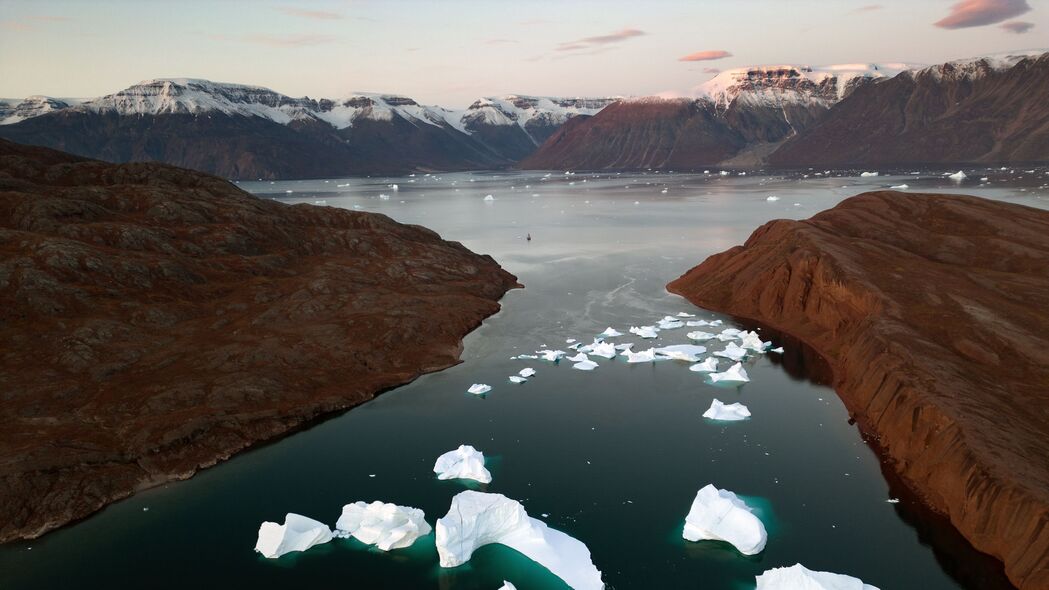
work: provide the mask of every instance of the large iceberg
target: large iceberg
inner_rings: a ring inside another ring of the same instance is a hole
[[[293,513],[287,513],[284,524],[278,524],[274,522],[263,522],[259,529],[255,550],[268,558],[277,558],[287,553],[306,550],[316,545],[326,543],[332,540],[333,536],[332,532],[327,525],[304,516]]]
[[[417,539],[430,533],[432,529],[425,519],[424,512],[420,509],[376,501],[369,504],[361,501],[344,506],[341,515],[336,524],[336,529],[349,535],[364,543],[377,546],[381,551],[410,547]]]
[[[719,373],[711,373],[710,376],[711,382],[749,382],[749,377],[745,369],[743,368],[741,363],[737,362],[725,372]]]
[[[869,585],[854,577],[827,572],[809,570],[800,564],[789,567],[773,568],[756,577],[757,590],[878,590],[876,586]]]
[[[468,561],[475,550],[485,545],[496,543],[512,548],[546,568],[576,590],[602,590],[604,586],[600,572],[593,564],[589,550],[583,543],[529,516],[521,504],[500,494],[465,491],[454,496],[448,512],[436,525],[436,543],[441,567],[456,567]]]
[[[698,491],[686,518],[682,537],[689,541],[712,540],[728,542],[745,555],[756,555],[764,549],[767,539],[767,534],[763,523],[754,515],[749,507],[732,492],[715,488],[711,483]]]
[[[727,405],[714,398],[710,407],[702,416],[710,419],[724,421],[736,421],[743,420],[751,416],[749,409],[744,405],[740,403],[735,403]]]
[[[681,345],[673,345],[654,349],[656,353],[668,359],[679,360],[683,360],[689,362],[698,362],[701,355],[707,351],[706,347],[697,345],[683,344]]]
[[[485,467],[485,460],[483,454],[470,445],[460,445],[458,449],[444,453],[436,460],[433,470],[440,480],[457,479],[471,479],[483,483],[491,483],[492,475]]]

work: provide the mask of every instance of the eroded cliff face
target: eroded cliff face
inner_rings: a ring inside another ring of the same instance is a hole
[[[141,488],[190,475],[260,441],[274,438],[333,412],[364,402],[379,392],[458,362],[462,337],[499,308],[498,299],[517,282],[488,256],[481,256],[422,227],[399,224],[382,215],[303,205],[289,206],[253,197],[219,178],[159,164],[112,165],[0,140],[0,405],[0,541],[34,536],[86,515]]]
[[[775,220],[756,230],[744,245],[713,256],[667,286],[700,306],[760,321],[802,339],[826,357],[833,367],[835,388],[864,431],[877,437],[899,473],[933,509],[943,513],[976,548],[1002,559],[1011,580],[1022,589],[1049,589],[1049,312],[1049,212],[966,196],[882,192],[862,194],[804,221]]]

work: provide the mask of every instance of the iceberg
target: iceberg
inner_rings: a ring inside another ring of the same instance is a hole
[[[566,361],[577,362],[583,362],[589,360],[588,356],[584,352],[580,352],[575,355],[570,357],[566,357]]]
[[[526,382],[527,380],[526,378],[516,375],[512,375],[514,376],[509,376],[508,378],[512,383],[519,384]]]
[[[742,336],[741,348],[750,350],[761,353],[765,352],[767,348],[771,346],[772,342],[763,342],[757,333],[753,331],[748,332],[743,332],[741,336]]]
[[[575,590],[603,590],[601,572],[594,566],[589,550],[583,543],[529,516],[521,504],[500,494],[465,491],[453,497],[448,513],[436,523],[436,543],[441,567],[452,568],[467,562],[475,550],[485,545],[496,543],[504,545],[519,552],[547,569]]]
[[[642,338],[648,339],[657,338],[658,334],[656,328],[653,326],[644,326],[640,327],[630,327],[629,332],[634,334]]]
[[[543,350],[539,351],[536,351],[540,359],[551,362],[556,362],[565,355],[565,352],[560,350]]]
[[[293,513],[287,513],[283,525],[267,521],[260,526],[255,550],[267,558],[277,558],[287,553],[306,550],[316,545],[326,543],[332,540],[333,536],[332,532],[327,525],[304,516]]]
[[[728,542],[744,555],[756,555],[764,549],[767,539],[767,533],[763,524],[752,512],[750,508],[732,492],[715,488],[711,483],[698,491],[686,518],[682,536],[689,541],[711,540]],[[795,589],[805,588],[802,586],[791,586]]]
[[[743,420],[751,416],[749,409],[744,405],[740,403],[734,403],[727,406],[717,399],[713,399],[710,407],[702,416],[710,419],[722,421],[736,421]]]
[[[718,361],[715,357],[709,357],[701,363],[694,364],[688,370],[695,372],[713,372],[717,371]]]
[[[682,321],[672,316],[666,316],[658,322],[658,326],[660,330],[674,329],[682,327],[685,325]]]
[[[876,586],[869,585],[854,577],[827,572],[809,570],[800,564],[794,566],[775,568],[768,570],[756,577],[757,590],[878,590]]]
[[[709,322],[705,320],[691,320],[686,322],[686,326],[691,327],[701,327],[708,326]]]
[[[721,373],[711,373],[710,376],[711,382],[719,382],[723,381],[728,382],[749,382],[749,377],[740,362],[736,362],[733,366],[726,371]]]
[[[508,581],[504,580],[503,586],[502,586],[497,590],[516,590],[516,588],[513,584]]]
[[[747,354],[747,350],[739,346],[734,342],[730,342],[722,351],[719,351],[712,353],[716,356],[727,358],[734,361],[741,361]]]
[[[495,200],[494,196],[490,194],[487,194],[483,199],[484,201],[491,202]]]
[[[656,360],[656,355],[654,347],[650,349],[636,353],[630,350],[623,351],[622,356],[627,356],[627,362],[632,364],[635,363],[651,362]]]
[[[666,358],[676,360],[681,360],[689,362],[695,362],[699,361],[699,357],[708,350],[705,346],[686,344],[674,345],[654,349],[656,353]]]
[[[901,184],[899,185],[894,185],[890,187],[891,189],[900,190],[904,190],[909,189],[909,185],[905,184]]]
[[[695,317],[695,314],[691,314],[686,312],[678,312],[675,316],[682,318],[688,318]]]
[[[519,375],[526,378],[532,376],[536,374],[536,371],[532,368],[525,368],[519,371]]]
[[[472,394],[478,395],[486,393],[491,391],[491,386],[484,384],[474,384],[469,387],[467,391]]]
[[[484,483],[492,482],[492,474],[484,467],[485,461],[483,454],[470,445],[460,445],[458,449],[444,453],[436,460],[433,470],[440,480],[457,479],[469,479]]]
[[[594,345],[590,354],[608,359],[613,359],[616,355],[616,347],[610,343],[598,343]]]
[[[633,348],[633,343],[623,343],[625,344],[620,344],[615,346],[615,350],[620,351],[626,351],[631,350],[632,346]]]
[[[341,515],[336,524],[336,529],[340,532],[344,532],[366,544],[373,545],[383,551],[409,547],[420,537],[428,534],[433,530],[426,521],[424,512],[420,509],[376,501],[369,504],[361,501],[344,506]]]
[[[781,199],[777,196],[773,195],[766,198],[766,201],[770,202],[774,202],[779,200]]]
[[[598,335],[602,337],[609,338],[623,336],[623,333],[619,332],[612,327],[608,327],[605,331]]]
[[[879,176],[879,172],[862,172],[860,176],[863,177],[874,177]]]
[[[770,352],[778,353],[780,354],[784,353],[784,351],[783,347],[778,347],[770,350]]]
[[[572,366],[573,369],[587,371],[591,371],[600,366],[595,362],[587,359],[574,363]]]
[[[686,334],[686,335],[690,340],[703,341],[709,340],[714,338],[716,336],[712,333],[703,331],[694,331]]]
[[[959,182],[966,179],[967,175],[963,171],[959,170],[959,171],[955,173],[948,176],[951,180],[957,181]]]

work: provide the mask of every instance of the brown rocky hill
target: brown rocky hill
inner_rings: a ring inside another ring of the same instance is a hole
[[[108,164],[0,140],[0,419],[0,540],[31,537],[88,514],[143,487],[188,476],[256,443],[279,436],[327,414],[356,405],[387,389],[458,362],[462,337],[499,308],[499,298],[517,282],[488,256],[481,256],[422,227],[399,224],[382,215],[303,205],[289,206],[251,196],[216,177],[159,164]]]
[[[755,320],[797,337],[814,347],[832,364],[835,388],[864,431],[875,436],[898,472],[932,508],[944,514],[977,549],[1003,559],[1008,577],[1021,589],[1049,589],[1049,316],[1049,211],[966,196],[885,192],[860,194],[805,221],[773,220],[755,231],[744,245],[710,257],[667,287],[703,307]]]

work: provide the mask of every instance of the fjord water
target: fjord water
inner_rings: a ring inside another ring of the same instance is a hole
[[[613,174],[467,173],[412,177],[242,183],[261,197],[384,213],[401,222],[421,224],[480,253],[491,254],[526,286],[505,295],[503,309],[466,338],[462,364],[381,395],[373,401],[270,445],[261,446],[187,480],[144,491],[84,521],[32,541],[0,547],[0,587],[295,588],[299,587],[492,589],[509,580],[521,590],[564,588],[559,579],[507,548],[488,545],[459,569],[439,568],[432,533],[408,549],[382,553],[349,539],[270,561],[252,552],[259,524],[294,511],[333,525],[345,503],[378,500],[422,508],[431,524],[444,514],[462,482],[436,480],[431,470],[435,457],[465,442],[486,453],[495,481],[474,487],[520,500],[530,514],[586,543],[609,588],[752,588],[755,575],[768,568],[795,564],[852,575],[883,589],[1008,588],[998,566],[971,552],[942,521],[925,513],[896,483],[889,483],[876,453],[866,444],[833,391],[820,383],[819,362],[797,344],[773,338],[787,350],[747,362],[752,382],[739,388],[715,387],[677,361],[633,365],[596,358],[601,367],[590,373],[538,361],[509,360],[544,345],[564,349],[567,337],[587,342],[609,325],[624,331],[684,311],[706,320],[718,317],[666,292],[664,285],[707,256],[744,241],[753,229],[771,218],[805,218],[861,191],[907,183],[914,190],[962,192],[1047,208],[1046,172],[975,171],[970,177],[991,176],[991,183],[955,183],[939,175],[878,177],[723,176],[698,174]],[[746,558],[722,543],[689,543],[680,538],[683,520],[698,489],[709,483],[734,491],[756,507],[769,532],[767,549]],[[746,422],[715,423],[700,416],[714,398],[747,404],[754,416]],[[506,378],[529,365],[539,372],[524,385],[510,384]],[[685,343],[686,328],[664,332],[657,344]],[[473,382],[494,386],[483,398],[465,393]]]

